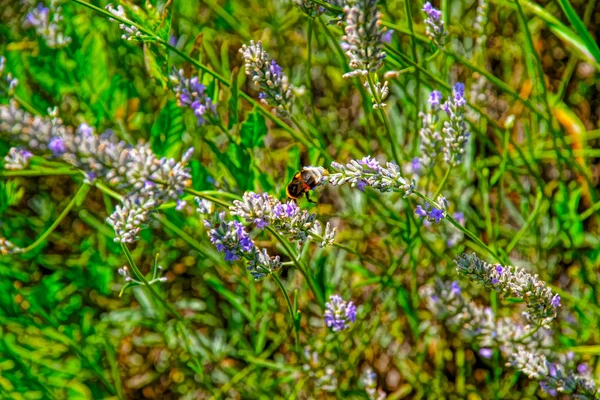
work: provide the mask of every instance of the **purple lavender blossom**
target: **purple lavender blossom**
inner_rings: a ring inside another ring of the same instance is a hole
[[[280,78],[283,73],[283,69],[279,66],[275,60],[271,60],[271,63],[269,67],[269,70],[274,77],[279,78]]]
[[[496,267],[496,272],[499,274],[497,275],[502,275],[503,269],[503,267],[499,264],[497,264]]]
[[[392,42],[394,31],[393,29],[390,29],[386,30],[381,39],[382,42],[388,44]]]
[[[456,295],[460,295],[461,293],[461,289],[459,284],[457,281],[453,281],[451,285],[451,292]]]
[[[561,299],[559,295],[557,294],[552,298],[551,303],[551,305],[555,308],[557,308],[561,306]]]
[[[48,148],[52,151],[55,156],[59,156],[67,151],[67,148],[65,142],[62,138],[57,137],[53,137],[50,141],[48,145]]]
[[[439,223],[441,219],[445,218],[444,211],[436,208],[434,207],[429,213],[429,217],[435,221],[435,223]]]
[[[428,216],[428,214],[427,209],[428,205],[427,203],[424,210],[421,205],[417,205],[415,212],[416,215],[422,218]]]
[[[365,187],[369,185],[368,184],[365,180],[359,180],[356,186],[360,191],[364,191]]]
[[[577,370],[579,374],[583,375],[587,375],[590,371],[589,365],[586,363],[582,363],[577,366]]]
[[[201,84],[198,77],[186,78],[183,71],[174,69],[170,78],[174,85],[173,89],[178,99],[178,105],[181,107],[189,107],[197,118],[198,125],[202,125],[208,123],[216,116],[215,107],[211,99],[205,92],[205,86]]]
[[[440,101],[441,103],[442,95],[440,91],[435,90],[433,91],[432,91],[429,97],[428,102],[432,108],[436,108],[440,106]]]
[[[493,354],[493,350],[489,348],[481,348],[479,351],[480,356],[489,359],[491,358]]]
[[[411,162],[411,165],[412,173],[417,174],[419,173],[421,169],[421,165],[419,157],[414,157]]]
[[[326,304],[326,309],[324,314],[324,318],[327,326],[336,332],[338,332],[349,327],[349,323],[355,322],[356,318],[356,308],[352,301],[344,301],[340,295],[331,295],[328,302]]]

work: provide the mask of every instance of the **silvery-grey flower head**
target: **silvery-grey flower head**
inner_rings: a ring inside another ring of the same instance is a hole
[[[334,162],[331,165],[334,172],[329,175],[329,183],[335,186],[345,184],[349,184],[353,187],[363,190],[367,185],[383,192],[387,192],[396,189],[404,191],[407,196],[414,190],[415,182],[407,179],[403,177],[399,167],[395,163],[387,162],[385,167],[381,165],[378,161],[368,156],[358,160],[353,160],[349,163],[344,165]]]
[[[512,266],[503,266],[499,264],[489,264],[481,260],[474,254],[469,255],[465,253],[455,259],[458,273],[467,277],[473,281],[481,284],[487,289],[492,289],[505,295],[522,299],[526,302],[528,309],[528,315],[532,322],[540,326],[547,326],[557,315],[557,310],[560,305],[560,297],[552,292],[548,286],[536,276],[529,273],[520,268]]]
[[[287,77],[283,72],[283,70],[263,49],[261,41],[256,42],[250,40],[250,45],[243,45],[239,52],[242,53],[245,65],[245,71],[246,75],[250,76],[255,86],[260,89],[259,98],[263,103],[274,107],[275,112],[282,117],[286,117],[290,115],[293,104],[293,88],[290,84]]]
[[[33,154],[26,150],[19,148],[14,148],[13,146],[5,157],[4,162],[5,160],[4,168],[11,170],[20,170],[25,169],[29,165],[29,161]]]
[[[43,38],[47,46],[53,48],[58,48],[66,46],[71,42],[71,37],[65,36],[60,25],[59,25],[62,20],[61,7],[57,6],[53,0],[50,7],[43,6],[43,3],[39,3],[37,7],[31,10],[26,16],[23,25],[26,28],[31,27],[35,28],[37,35]]]
[[[433,91],[428,98],[429,109],[427,113],[420,112],[419,115],[422,120],[422,127],[419,131],[421,141],[420,146],[420,152],[421,154],[419,160],[421,168],[428,170],[434,166],[442,149],[442,137],[437,127],[439,119],[440,102],[443,95],[438,91]]]
[[[157,204],[157,200],[135,193],[124,199],[121,205],[117,205],[114,213],[107,218],[107,223],[112,226],[115,231],[115,242],[130,243],[139,240],[139,234],[140,230],[146,227],[149,221],[151,213]]]
[[[359,75],[364,75],[379,70],[383,64],[383,60],[386,56],[385,52],[382,50],[386,28],[381,28],[381,15],[377,8],[377,0],[357,0],[350,6],[346,6],[344,10],[346,21],[345,34],[342,38],[342,46],[350,60],[350,67],[353,71],[344,75],[345,78]]]

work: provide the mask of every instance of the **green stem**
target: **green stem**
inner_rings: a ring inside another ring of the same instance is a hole
[[[287,241],[271,226],[267,226],[267,230],[272,233],[284,248],[288,255],[294,263],[296,267],[300,272],[302,274],[314,295],[317,302],[323,310],[325,306],[325,301],[322,293],[317,287],[308,270],[299,259],[295,257],[294,252]]]
[[[441,193],[444,186],[447,181],[450,174],[453,168],[453,166],[451,163],[445,174],[433,197],[433,199],[437,199],[438,197]]]
[[[57,218],[44,233],[37,238],[32,244],[25,248],[21,249],[20,253],[26,253],[34,249],[38,246],[53,232],[66,216],[77,202],[79,201],[81,196],[85,196],[89,189],[89,185],[84,183],[80,186],[78,190]]]
[[[157,293],[144,276],[138,268],[134,261],[130,251],[125,243],[120,243],[123,250],[134,275],[140,281],[146,286],[153,298],[159,302],[170,314],[178,320],[183,322],[184,320],[182,316],[165,300]]]
[[[30,169],[28,170],[6,171],[0,171],[0,177],[12,177],[25,176],[29,177],[40,176],[69,175],[77,175],[82,173],[78,170],[68,169]]]
[[[299,347],[299,333],[295,327],[295,315],[294,310],[287,291],[284,286],[277,274],[273,273],[272,276],[282,292],[286,301],[286,302],[290,316],[292,326],[295,332],[295,344],[297,351]]]
[[[516,245],[521,238],[535,219],[539,211],[542,201],[543,197],[541,192],[538,192],[536,202],[534,209],[530,215],[526,222],[523,226],[510,242],[506,248],[506,254],[509,254]]]
[[[395,161],[397,165],[401,165],[400,157],[399,157],[396,144],[389,121],[385,112],[382,107],[378,107],[377,110],[381,120],[383,122],[388,141],[391,148],[392,154]],[[381,104],[382,100],[377,96],[376,88],[373,76],[370,72],[367,76],[368,83],[371,90],[371,93],[375,100],[377,104]]]

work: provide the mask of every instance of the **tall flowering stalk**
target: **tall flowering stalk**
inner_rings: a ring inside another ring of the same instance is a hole
[[[242,201],[236,200],[230,209],[233,215],[239,216],[245,219],[248,223],[252,223],[258,228],[262,229],[268,226],[272,226],[276,231],[286,236],[293,241],[303,242],[313,235],[322,238],[321,247],[332,244],[335,234],[335,228],[332,228],[328,222],[323,230],[321,223],[316,219],[316,215],[300,209],[296,203],[292,201],[284,203],[265,193],[261,194],[257,194],[252,192],[246,192],[243,196]]]
[[[176,94],[179,107],[188,107],[192,109],[198,121],[198,125],[202,125],[210,121],[216,115],[215,106],[206,92],[206,87],[200,83],[198,77],[186,78],[183,70],[178,70],[174,68],[172,73],[169,78],[174,85],[173,90]]]
[[[260,89],[259,98],[263,103],[274,107],[275,112],[282,117],[290,116],[293,104],[294,97],[292,91],[293,88],[283,70],[275,60],[271,59],[262,46],[262,41],[256,42],[250,40],[250,45],[243,45],[240,51],[244,59],[246,75],[250,76],[255,86]]]
[[[116,234],[115,240],[119,242],[131,242],[136,240],[140,229],[146,225],[153,210],[159,205],[170,200],[178,200],[184,190],[191,182],[191,176],[187,164],[194,149],[189,149],[179,162],[173,159],[157,157],[147,145],[131,146],[123,141],[119,141],[109,132],[99,136],[93,133],[93,129],[86,124],[82,124],[76,129],[62,124],[62,120],[33,116],[12,104],[8,106],[0,106],[0,134],[10,140],[19,142],[27,149],[33,152],[50,153],[83,171],[88,182],[101,181],[127,192],[124,202],[106,221],[115,228]]]
[[[482,284],[487,289],[492,289],[505,295],[520,298],[526,302],[528,309],[528,318],[538,326],[548,326],[557,315],[557,310],[561,303],[560,295],[553,293],[549,287],[535,275],[529,273],[520,268],[512,266],[503,266],[499,264],[490,264],[483,261],[474,254],[465,254],[455,259],[458,273],[468,278],[474,282]]]
[[[381,28],[381,14],[378,10],[377,5],[377,0],[357,0],[351,5],[346,6],[344,10],[346,19],[345,35],[342,38],[342,46],[350,60],[350,67],[353,71],[344,75],[344,77],[352,77],[358,75],[365,75],[375,72],[381,68],[383,64],[383,59],[387,56],[383,50],[383,45],[386,27]]]
[[[61,13],[61,7],[56,5],[56,2],[53,0],[50,7],[46,7],[43,3],[40,3],[26,15],[23,25],[25,28],[34,27],[38,36],[43,38],[47,46],[53,48],[58,48],[66,46],[71,42],[71,38],[64,35],[60,23],[63,19]]]

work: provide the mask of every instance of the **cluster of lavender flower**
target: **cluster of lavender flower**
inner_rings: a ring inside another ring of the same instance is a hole
[[[169,200],[178,200],[184,190],[190,183],[191,176],[186,166],[194,150],[189,148],[180,161],[166,158],[158,158],[146,144],[134,147],[116,139],[110,130],[99,136],[93,133],[93,129],[84,123],[76,129],[63,125],[61,119],[33,116],[12,104],[9,106],[0,106],[0,133],[15,141],[22,143],[28,150],[43,152],[50,151],[54,157],[60,158],[83,171],[88,182],[99,180],[127,192],[123,202],[106,221],[114,228],[116,233],[115,242],[132,242],[138,239],[138,233],[148,223],[151,213],[155,207]]]
[[[382,192],[388,192],[396,189],[404,192],[406,196],[412,193],[416,184],[414,180],[409,180],[404,177],[398,165],[391,162],[387,162],[385,167],[380,164],[376,159],[367,156],[359,160],[353,160],[345,165],[334,162],[331,165],[333,172],[328,175],[328,182],[335,186],[348,184],[361,190],[368,186],[372,187]]]
[[[59,23],[62,21],[61,7],[57,6],[55,1],[53,0],[50,7],[46,7],[43,3],[40,3],[26,15],[23,25],[26,28],[32,27],[36,30],[36,34],[44,39],[48,47],[54,48],[58,48],[66,46],[71,42],[71,37],[65,36]]]
[[[202,125],[210,121],[215,116],[216,112],[215,106],[212,102],[211,98],[205,93],[206,87],[199,82],[199,77],[186,78],[183,70],[178,70],[174,68],[172,73],[169,77],[174,86],[173,89],[176,94],[179,107],[188,107],[192,109],[198,121],[198,125]]]
[[[440,195],[437,200],[437,205],[440,207],[432,206],[427,202],[424,209],[421,205],[418,205],[414,213],[421,218],[425,218],[425,221],[429,222],[438,223],[445,218],[446,214],[449,204],[445,197]]]
[[[295,202],[291,201],[283,203],[272,196],[265,193],[261,194],[257,194],[252,192],[246,192],[243,196],[242,201],[235,200],[233,205],[230,209],[232,214],[244,218],[246,222],[254,224],[257,228],[262,229],[268,226],[272,226],[277,232],[286,236],[292,241],[296,241],[302,243],[311,237],[321,240],[320,246],[324,247],[332,244],[336,230],[328,222],[323,230],[321,223],[316,219],[316,215],[308,212],[299,208]]]
[[[266,250],[258,248],[254,242],[249,236],[244,226],[238,221],[227,221],[225,212],[209,214],[203,223],[207,229],[210,240],[217,250],[225,254],[225,260],[231,262],[241,259],[247,260],[248,264],[247,268],[255,280],[259,280],[279,270],[282,266],[279,256],[270,257]],[[205,214],[212,208],[196,197],[199,206],[197,210],[200,214]]]
[[[324,317],[326,325],[336,333],[349,327],[349,324],[355,322],[356,318],[356,307],[352,301],[344,301],[341,296],[335,294],[330,296],[329,300],[326,304],[326,307]]]
[[[470,135],[466,121],[466,110],[465,112],[466,101],[464,93],[464,84],[459,82],[454,85],[453,92],[453,97],[448,99],[442,105],[442,94],[438,91],[433,91],[430,95],[428,101],[430,108],[427,113],[420,113],[423,122],[420,131],[421,143],[420,147],[421,151],[420,165],[425,168],[429,168],[433,166],[438,158],[439,154],[443,154],[444,161],[451,166],[455,166],[461,163],[465,150],[466,144]],[[441,132],[438,130],[439,114],[440,110],[444,111],[448,117],[448,120],[444,122]]]
[[[488,290],[492,289],[505,295],[520,298],[526,302],[528,309],[527,318],[539,326],[548,326],[557,315],[557,310],[560,305],[560,296],[553,293],[549,287],[535,275],[529,273],[520,268],[512,266],[503,266],[499,264],[489,264],[478,258],[476,254],[464,254],[454,259],[457,266],[457,272],[475,282],[481,284]]]
[[[281,117],[286,117],[290,115],[292,109],[294,97],[292,92],[293,88],[283,70],[276,61],[270,58],[267,52],[263,49],[261,41],[256,42],[250,40],[250,45],[245,45],[239,50],[243,57],[245,65],[245,71],[246,75],[250,76],[255,86],[260,89],[259,98],[263,103],[274,107],[274,111]]]
[[[476,343],[481,357],[490,359],[497,348],[508,360],[507,364],[520,370],[533,379],[539,380],[541,388],[555,396],[558,392],[569,394],[578,399],[597,399],[600,394],[596,390],[594,382],[587,374],[587,369],[583,363],[577,369],[579,373],[574,373],[571,366],[573,359],[572,353],[564,355],[555,354],[552,350],[554,344],[553,331],[546,327],[533,327],[529,325],[524,326],[512,318],[507,317],[497,318],[491,308],[479,306],[465,299],[457,282],[444,282],[437,280],[434,286],[423,286],[419,292],[426,301],[426,305],[435,318],[442,321],[452,330],[457,330],[465,340]],[[552,358],[555,362],[549,362],[547,358]]]
[[[377,382],[377,375],[373,371],[371,367],[366,367],[361,374],[361,382],[364,387],[367,394],[369,400],[383,400],[387,398],[386,393],[382,389],[378,389]]]
[[[444,45],[447,32],[445,31],[444,22],[441,18],[442,14],[441,11],[433,7],[428,1],[424,6],[422,10],[428,16],[424,21],[426,25],[426,32],[428,36],[433,42],[433,43],[439,47],[441,47]]]

